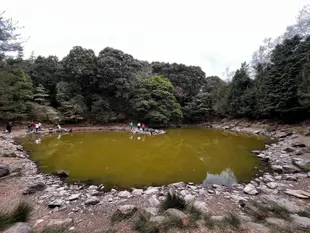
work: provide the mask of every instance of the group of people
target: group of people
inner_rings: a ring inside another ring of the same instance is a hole
[[[37,132],[41,130],[42,126],[42,124],[40,122],[38,123],[31,122],[28,126],[29,132],[33,132],[33,131]]]
[[[140,124],[142,123],[137,123],[137,127],[139,131],[140,130],[142,129],[143,132],[146,128],[146,125],[144,123]],[[134,127],[134,123],[132,122],[131,122],[129,124],[131,128],[132,131]]]

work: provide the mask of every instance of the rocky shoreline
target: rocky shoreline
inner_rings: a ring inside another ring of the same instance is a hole
[[[17,144],[12,136],[0,135],[1,142],[0,147],[0,157],[18,158],[20,165],[0,164],[0,181],[18,176],[25,188],[20,192],[25,196],[33,196],[37,205],[49,207],[49,214],[63,210],[67,211],[69,219],[76,214],[93,213],[99,208],[117,209],[124,212],[134,208],[143,208],[147,211],[152,212],[151,216],[157,216],[160,202],[164,200],[168,192],[173,192],[184,198],[186,202],[191,203],[203,213],[211,212],[209,202],[220,199],[227,201],[238,207],[242,216],[242,209],[247,202],[252,199],[262,199],[274,202],[292,210],[305,210],[309,205],[302,200],[310,199],[310,190],[306,187],[299,187],[297,183],[308,182],[310,175],[307,170],[310,166],[310,161],[301,155],[308,153],[308,147],[299,140],[299,136],[293,132],[271,129],[256,129],[249,127],[222,124],[213,126],[214,128],[267,136],[278,140],[271,144],[266,146],[264,150],[252,152],[262,160],[269,163],[274,173],[266,173],[247,184],[236,184],[231,187],[215,185],[208,187],[191,183],[176,183],[160,187],[149,187],[145,189],[135,189],[120,191],[114,189],[106,191],[103,185],[98,186],[81,184],[68,184],[56,176],[39,173],[36,164],[30,160],[28,154],[23,150],[22,146]],[[305,218],[301,224],[299,216],[295,216],[296,224],[305,225],[310,229],[310,219]],[[42,222],[39,218],[34,224],[37,225]],[[295,200],[300,203],[296,205]]]

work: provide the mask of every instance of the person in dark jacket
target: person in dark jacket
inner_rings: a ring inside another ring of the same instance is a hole
[[[10,133],[12,132],[12,127],[13,127],[11,122],[9,122],[6,127],[7,132]]]

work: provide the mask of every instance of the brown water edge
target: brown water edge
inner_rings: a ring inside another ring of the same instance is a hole
[[[82,183],[86,185],[97,184],[99,184],[104,183],[99,179],[77,179],[73,177],[74,178],[70,177],[72,178],[66,179],[66,182],[71,183]],[[260,175],[265,172],[269,171],[269,166],[267,166],[268,163],[259,162],[257,167],[254,168],[255,172],[255,176],[251,177],[251,180]],[[112,181],[109,185],[109,182],[104,182],[105,187],[109,189],[111,188],[115,188],[119,190],[123,189],[127,189],[130,188],[125,186],[119,185],[115,185]],[[168,183],[159,183],[153,182],[145,185],[141,184],[142,185],[134,185],[135,188],[145,188],[151,186],[160,186],[168,184]],[[41,166],[40,161],[36,161],[36,159],[34,160],[41,172],[47,173],[46,172],[46,171],[43,166],[43,170],[42,168],[42,164]],[[229,131],[220,131],[226,133],[238,135],[243,135],[251,136],[248,134],[240,133],[236,133]],[[125,129],[123,127],[116,127],[118,128],[113,128],[112,132],[113,131],[121,131]],[[90,127],[92,128],[87,130],[95,131],[98,131],[99,129],[94,127]],[[270,140],[268,138],[264,138],[264,144]],[[248,180],[244,180],[244,182],[250,182],[249,178]],[[28,150],[29,153],[32,154],[32,150]],[[163,137],[161,136],[154,136],[157,137]],[[258,149],[258,148],[251,148],[254,149]],[[175,182],[171,182],[169,183],[174,183]],[[264,148],[260,148],[259,149],[263,149]],[[252,156],[256,157],[255,155]],[[125,128],[126,131],[126,126]],[[179,180],[182,181],[184,180]]]

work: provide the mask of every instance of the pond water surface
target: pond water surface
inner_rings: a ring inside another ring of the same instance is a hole
[[[249,151],[264,148],[264,138],[213,129],[197,129],[170,129],[166,135],[155,136],[133,135],[128,132],[82,132],[63,135],[53,135],[40,138],[36,135],[25,138],[23,142],[25,148],[30,152],[32,159],[36,161],[41,171],[48,173],[61,169],[71,172],[69,181],[85,181],[90,180],[97,184],[101,183],[106,186],[126,188],[133,187],[140,187],[152,185],[163,185],[181,181],[207,185],[212,183],[227,185],[239,182],[248,182],[258,173],[258,169],[264,169],[264,165]]]

